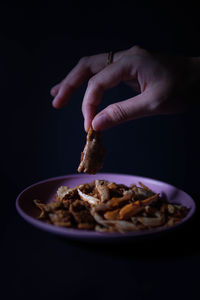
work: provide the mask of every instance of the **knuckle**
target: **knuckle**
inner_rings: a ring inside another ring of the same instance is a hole
[[[138,51],[142,50],[142,47],[139,45],[135,45],[131,48],[133,49],[131,50]]]
[[[91,87],[95,84],[95,80],[94,77],[91,77],[88,82],[88,86]]]
[[[144,55],[144,56],[148,55],[148,51],[139,45],[135,45],[130,49],[132,49],[132,53],[140,55]]]
[[[79,61],[78,64],[83,65],[87,65],[89,60],[89,57],[87,56],[82,57]]]
[[[121,57],[119,62],[121,69],[119,71],[119,75],[121,70],[122,81],[123,79],[123,71],[125,67],[127,71],[132,65],[132,60],[130,55],[123,55],[125,56]]]
[[[66,90],[71,91],[73,91],[75,88],[74,84],[68,81],[66,77],[65,81],[64,79],[61,85],[61,91],[64,91],[65,93]]]
[[[122,64],[125,64],[130,62],[130,59],[128,55],[124,55],[121,59]]]
[[[88,83],[88,87],[91,89],[95,89],[96,87],[96,83],[97,85],[95,78],[93,77],[89,79]]]
[[[99,81],[97,80],[95,76],[91,78],[90,79],[88,82],[88,87],[93,90],[100,90],[98,91],[103,90],[103,88]]]
[[[112,104],[107,107],[106,112],[107,115],[110,120],[116,122],[121,122],[128,119],[128,116],[126,112],[122,106],[118,103],[114,103],[116,104]]]
[[[158,110],[160,106],[160,105],[159,101],[154,101],[156,100],[149,102],[146,106],[147,111],[150,113],[152,113]]]

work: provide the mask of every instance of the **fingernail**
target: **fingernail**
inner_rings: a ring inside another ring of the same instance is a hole
[[[84,128],[87,133],[89,129],[89,128],[87,120],[85,118],[84,123]]]
[[[57,103],[57,97],[55,97],[52,102],[53,107],[57,108],[56,101]]]
[[[98,131],[96,130],[102,130],[107,127],[109,121],[106,115],[104,114],[99,114],[101,115],[97,115],[94,119],[92,123],[92,125],[94,129],[94,130]]]

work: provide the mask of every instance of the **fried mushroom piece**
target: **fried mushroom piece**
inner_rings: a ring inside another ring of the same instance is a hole
[[[133,196],[135,195],[133,191],[129,190],[127,191],[125,191],[122,197],[114,197],[112,198],[108,201],[107,201],[106,205],[108,209],[111,209],[116,208],[122,205],[135,197]]]
[[[89,210],[90,206],[88,203],[81,200],[75,200],[69,207],[69,211],[73,216],[77,224],[77,227],[80,229],[93,229],[95,225],[95,223],[94,219]]]
[[[103,180],[95,180],[95,187],[100,198],[101,202],[105,202],[109,200],[110,198],[110,191],[106,184],[107,184],[107,182]]]
[[[103,146],[101,142],[101,134],[102,133],[94,131],[91,126],[90,128],[87,135],[86,144],[82,153],[81,154],[81,161],[78,168],[78,172],[82,172],[90,174],[95,174],[102,168],[104,160],[105,154],[105,149]]]
[[[38,219],[44,219],[46,222],[47,223],[53,224],[57,226],[68,227],[73,227],[71,215],[65,208],[65,204],[60,201],[52,201],[51,203],[45,204],[37,200],[33,200],[36,205],[41,211],[40,215],[39,215]]]
[[[49,217],[52,223],[57,226],[68,227],[72,227],[72,221],[71,214],[66,210],[61,209],[57,210],[53,213],[49,213]]]
[[[78,188],[78,192],[81,199],[82,200],[90,204],[91,205],[96,205],[100,203],[100,200],[98,198],[82,193]]]
[[[41,212],[38,218],[40,219],[45,218],[47,217],[49,213],[58,209],[61,209],[62,207],[62,203],[59,201],[52,201],[52,202],[47,204],[43,203],[42,202],[38,200],[34,200],[35,205],[39,208]]]
[[[56,195],[56,200],[60,201],[70,199],[75,199],[73,198],[77,197],[78,193],[77,194],[77,190],[76,186],[75,188],[69,188],[66,186],[62,186],[58,188]]]

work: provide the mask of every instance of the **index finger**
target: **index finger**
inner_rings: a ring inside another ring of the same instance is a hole
[[[88,130],[96,113],[97,107],[100,104],[104,91],[115,86],[121,82],[132,79],[136,76],[137,64],[135,60],[134,67],[130,62],[129,56],[125,56],[120,59],[113,63],[114,64],[109,65],[96,75],[89,80],[88,85],[83,101],[82,106],[82,110],[84,117],[85,121],[84,123],[86,132]]]
[[[60,108],[64,106],[74,91],[74,90],[80,86],[92,76],[100,71],[105,67],[105,63],[107,55],[106,53],[101,53],[103,54],[100,54],[88,57],[84,57],[80,59],[78,63],[70,72],[61,83],[55,86],[55,89],[58,85],[57,93],[52,103],[55,108]]]

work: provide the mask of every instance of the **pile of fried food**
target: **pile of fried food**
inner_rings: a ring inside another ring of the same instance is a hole
[[[65,185],[58,188],[55,201],[45,204],[35,199],[34,202],[41,211],[39,218],[47,223],[63,227],[82,229],[89,230],[94,230],[100,232],[121,232],[121,233],[164,226],[172,226],[186,216],[188,212],[188,208],[177,204],[172,204],[140,182],[138,187],[134,184],[129,187],[123,184],[118,184],[104,180],[96,180],[92,182],[79,185],[73,188],[69,188]]]

